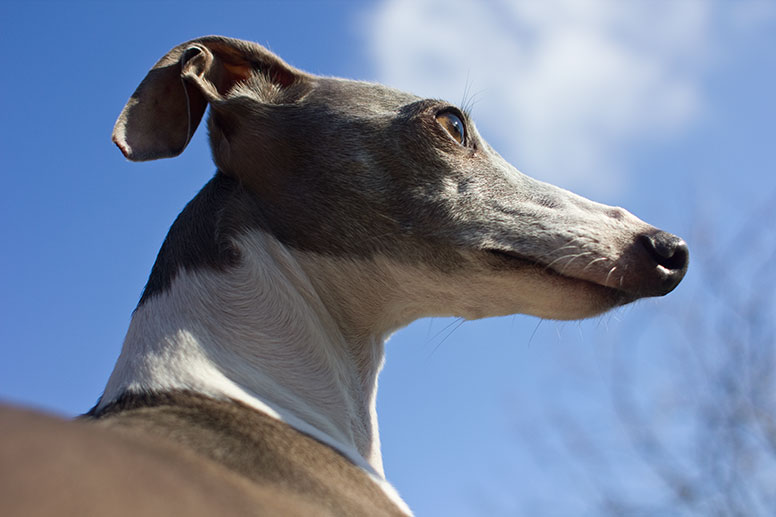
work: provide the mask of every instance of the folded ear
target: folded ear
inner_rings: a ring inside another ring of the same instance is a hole
[[[136,162],[176,156],[184,150],[200,122],[208,103],[221,101],[236,84],[247,79],[255,72],[261,73],[280,87],[287,87],[306,76],[304,73],[290,66],[258,44],[217,36],[209,36],[187,42],[174,48],[157,62],[137,88],[122,111],[114,127],[112,139],[127,158]]]

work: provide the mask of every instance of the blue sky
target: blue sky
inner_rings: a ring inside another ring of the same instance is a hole
[[[659,485],[631,448],[611,407],[613,364],[635,373],[644,399],[666,388],[666,375],[682,376],[683,366],[674,353],[676,330],[689,307],[709,314],[714,310],[699,273],[719,250],[735,247],[740,264],[731,264],[730,294],[742,293],[755,252],[774,249],[776,67],[776,3],[763,1],[545,2],[394,0],[359,2],[5,2],[0,3],[0,114],[2,252],[0,256],[0,398],[74,416],[94,404],[115,362],[130,317],[164,235],[178,212],[214,172],[203,130],[179,158],[139,164],[127,163],[109,140],[118,111],[151,65],[172,46],[203,34],[221,34],[260,42],[295,66],[314,73],[379,81],[424,95],[469,101],[479,130],[501,154],[526,173],[603,202],[626,207],[642,219],[686,238],[691,248],[691,267],[685,282],[667,298],[645,301],[586,322],[560,323],[519,316],[464,323],[440,319],[418,321],[390,340],[378,400],[386,473],[418,515],[595,515],[596,486],[589,469],[637,494],[651,494]],[[606,467],[583,465],[567,451],[558,429],[578,425],[611,445]],[[772,228],[763,240],[740,242],[740,228],[753,223]],[[772,219],[754,218],[756,210]]]

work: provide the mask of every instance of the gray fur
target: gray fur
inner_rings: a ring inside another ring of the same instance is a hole
[[[595,233],[603,223],[633,241],[632,252],[622,259],[629,275],[618,277],[618,289],[610,294],[622,304],[639,297],[665,294],[677,284],[686,269],[686,246],[677,238],[661,238],[673,242],[680,263],[667,274],[654,268],[654,255],[639,237],[661,233],[643,223],[636,231],[622,228],[623,211],[597,204],[519,173],[482,140],[467,115],[458,112],[467,125],[467,146],[457,145],[434,119],[439,112],[456,108],[443,101],[420,98],[376,84],[311,76],[295,69],[256,44],[212,36],[179,45],[159,62],[124,109],[113,138],[130,159],[150,159],[171,154],[154,144],[144,148],[147,128],[170,125],[168,117],[196,113],[186,123],[195,127],[203,109],[203,98],[211,104],[209,127],[214,160],[220,172],[173,226],[168,240],[181,233],[198,237],[164,246],[144,295],[165,287],[179,268],[194,265],[225,267],[235,258],[228,250],[230,237],[238,229],[252,226],[264,229],[292,248],[330,255],[367,258],[379,254],[404,262],[421,263],[439,270],[538,267],[560,272],[570,262],[564,258],[568,246],[596,251]],[[180,92],[167,102],[178,104],[188,99],[192,106],[172,114],[142,110],[146,104],[158,105],[157,92]],[[221,59],[244,73],[228,82],[218,65]],[[603,260],[585,270],[603,276],[611,264]],[[208,198],[210,191],[226,189],[234,202]],[[197,206],[212,216],[209,222],[193,212]],[[182,79],[173,75],[172,69],[181,70]],[[209,232],[195,231],[207,223]],[[165,79],[155,77],[161,66]]]
[[[520,312],[556,319],[585,318],[642,297],[666,295],[681,281],[688,267],[688,249],[681,239],[644,223],[623,209],[601,205],[524,175],[502,159],[479,135],[468,115],[445,101],[421,98],[376,84],[310,75],[294,68],[255,43],[209,35],[175,47],[150,70],[119,116],[112,138],[127,158],[140,161],[180,155],[210,105],[209,134],[217,173],[175,220],[156,260],[106,392],[90,414],[74,424],[20,410],[0,409],[0,515],[402,515],[406,507],[383,478],[375,402],[385,336],[416,318],[429,315],[453,315],[472,318]],[[453,116],[466,127],[463,140],[445,124]]]

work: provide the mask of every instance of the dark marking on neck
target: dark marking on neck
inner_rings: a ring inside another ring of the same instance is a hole
[[[255,199],[245,199],[253,196],[242,187],[239,182],[218,171],[214,176],[186,206],[173,223],[158,254],[139,302],[138,307],[142,305],[152,297],[169,289],[173,281],[182,270],[194,271],[204,269],[222,271],[240,262],[239,252],[232,243],[232,239],[236,234],[254,227],[261,227],[261,215],[257,212]]]

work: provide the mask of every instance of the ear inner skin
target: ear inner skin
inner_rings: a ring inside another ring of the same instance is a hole
[[[226,82],[221,78],[227,74],[223,73],[223,66],[219,62],[217,67],[213,65],[216,60],[213,55],[206,47],[192,46],[185,51],[181,58],[181,78],[193,84],[198,88],[200,95],[204,97],[208,102],[216,102],[223,99],[222,94],[213,82],[213,78],[217,84],[222,84]]]
[[[135,162],[176,156],[183,151],[202,118],[209,101],[220,100],[237,84],[246,80],[257,70],[265,73],[270,80],[277,79],[279,87],[285,87],[310,76],[288,65],[258,44],[216,36],[209,36],[187,42],[174,48],[158,61],[131,96],[114,127],[113,140],[127,158]]]

